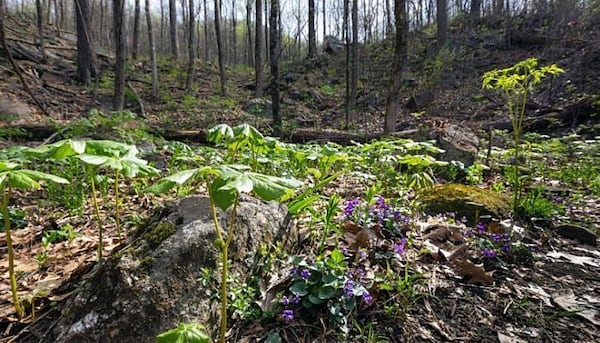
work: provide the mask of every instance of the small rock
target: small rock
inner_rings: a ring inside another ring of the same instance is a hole
[[[568,223],[559,225],[555,229],[556,233],[562,237],[578,241],[579,243],[586,244],[593,246],[597,246],[597,234],[591,230],[584,227]]]
[[[242,110],[243,110],[251,114],[263,116],[272,116],[272,104],[269,100],[261,98],[255,98],[250,100],[249,100],[242,105]]]

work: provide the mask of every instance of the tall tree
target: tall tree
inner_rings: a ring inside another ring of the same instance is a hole
[[[219,73],[220,83],[220,92],[221,96],[226,97],[226,84],[224,64],[224,50],[222,38],[221,25],[221,0],[215,0],[215,19],[214,17],[215,25],[215,29],[217,46],[218,60]]]
[[[262,0],[256,0],[255,7],[255,65],[255,97],[261,97],[263,94],[263,82],[264,78],[263,73],[263,12],[262,10],[263,4]]]
[[[204,24],[203,22],[204,38],[204,58],[205,62],[208,62],[209,58],[209,40],[208,35],[209,37],[208,20],[208,13],[207,0],[203,0]]]
[[[326,0],[323,0],[322,3],[322,13],[323,31],[323,37],[324,39],[327,34],[326,23]]]
[[[245,53],[246,55],[246,63],[251,66],[253,65],[253,56],[252,49],[253,51],[252,38],[251,18],[252,16],[252,0],[246,0],[246,32],[247,36]]]
[[[186,82],[186,92],[191,93],[194,80],[195,68],[195,54],[194,41],[195,23],[194,0],[188,0],[189,10],[189,21],[188,26],[189,30],[188,37],[188,68]]]
[[[317,53],[316,43],[315,20],[315,0],[308,0],[308,57],[311,58],[316,57]]]
[[[436,9],[437,21],[437,49],[439,50],[446,44],[447,38],[448,27],[447,16],[447,0],[436,0],[437,10]]]
[[[407,57],[407,35],[408,27],[406,11],[406,0],[394,0],[394,12],[396,27],[395,31],[394,46],[393,73],[391,77],[386,100],[386,106],[384,130],[384,134],[390,134],[395,130],[396,124],[399,118],[399,114],[400,110],[399,106],[401,79],[404,67]]]
[[[78,79],[83,85],[88,85],[92,76],[96,76],[95,61],[92,49],[90,29],[89,0],[74,0],[75,10],[77,37],[77,71]]]
[[[126,56],[126,48],[124,20],[125,17],[124,0],[113,0],[113,26],[115,50],[114,83],[113,106],[113,110],[122,110],[124,106],[125,70]]]
[[[36,20],[38,35],[39,45],[42,56],[42,63],[46,63],[47,61],[47,56],[45,48],[45,40],[43,32],[43,12],[41,0],[36,0],[36,8],[37,20]]]
[[[344,0],[343,19],[343,36],[345,40],[345,121],[344,128],[348,129],[350,118],[350,105],[351,101],[350,80],[351,77],[350,72],[350,60],[351,56],[350,49],[349,19],[349,0]]]
[[[176,5],[176,0],[169,0],[169,30],[171,43],[170,48],[171,46],[171,54],[176,61],[179,57],[178,40]]]
[[[133,33],[132,44],[132,48],[131,55],[133,60],[136,60],[139,51],[139,47],[140,15],[140,0],[135,0],[134,10]]]
[[[352,28],[352,45],[351,68],[350,93],[350,97],[349,106],[351,110],[356,105],[357,92],[358,68],[358,0],[352,0],[352,10],[351,14]]]
[[[151,66],[152,95],[153,98],[158,98],[159,92],[158,74],[157,67],[156,49],[153,32],[153,28],[149,0],[145,0],[145,11],[146,21],[148,33],[148,39],[150,52]]]
[[[280,37],[279,33],[280,23],[280,15],[279,0],[271,0],[271,4],[269,21],[270,33],[270,59],[271,81],[271,97],[272,103],[273,129],[275,135],[281,135],[282,129],[282,120],[280,112],[280,101],[279,78],[279,58],[281,49],[280,46]]]
[[[481,0],[471,0],[470,15],[472,24],[474,25],[480,18],[481,14]]]

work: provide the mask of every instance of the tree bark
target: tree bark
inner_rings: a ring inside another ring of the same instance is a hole
[[[437,47],[438,51],[444,47],[446,43],[447,39],[448,24],[447,21],[447,0],[436,0],[437,8]]]
[[[45,48],[45,40],[43,30],[43,12],[41,0],[36,0],[36,6],[37,18],[36,22],[37,26],[38,36],[40,51],[42,56],[42,60],[41,62],[45,64],[48,60]]]
[[[189,21],[188,26],[189,30],[188,37],[188,69],[186,81],[186,89],[187,93],[191,93],[194,80],[195,70],[195,56],[194,39],[195,25],[194,4],[194,0],[188,0],[189,10]]]
[[[471,24],[474,26],[479,20],[481,16],[481,0],[471,0],[470,15],[471,20]]]
[[[131,51],[132,60],[137,60],[139,49],[139,44],[140,10],[140,0],[135,0],[134,11],[133,33],[132,44],[132,53]]]
[[[322,13],[323,31],[323,39],[325,39],[326,34],[327,36],[326,23],[326,0],[323,0],[322,7]]]
[[[317,53],[316,43],[315,20],[315,0],[308,0],[308,58],[312,58],[316,57]]]
[[[344,0],[343,19],[343,34],[345,41],[345,119],[344,128],[348,130],[349,126],[351,101],[350,80],[351,77],[350,72],[350,61],[351,55],[350,51],[351,47],[350,47],[349,20],[349,0]]]
[[[204,10],[203,8],[204,14],[204,22],[203,26],[204,32],[204,48],[205,46],[204,53],[204,58],[205,62],[208,62],[209,58],[209,41],[208,34],[209,36],[208,21],[208,14],[207,1],[203,0]]]
[[[245,52],[246,56],[246,62],[249,66],[253,66],[254,62],[253,61],[253,54],[252,49],[253,51],[252,36],[251,22],[252,12],[252,0],[246,0],[246,27],[247,39]]]
[[[263,73],[263,15],[262,7],[263,9],[263,4],[262,0],[256,0],[255,21],[255,97],[261,97],[263,94],[263,82],[264,78]]]
[[[352,0],[352,10],[351,14],[352,28],[352,41],[351,64],[351,69],[350,92],[350,99],[349,106],[351,111],[356,104],[357,94],[358,67],[358,0]]]
[[[151,65],[152,91],[152,97],[156,99],[159,94],[159,87],[156,54],[156,49],[152,27],[152,20],[150,8],[149,0],[145,0],[145,10],[146,20],[148,32],[148,37],[150,53]]]
[[[222,39],[221,26],[221,0],[215,0],[215,19],[214,17],[215,25],[215,31],[217,44],[218,60],[219,73],[220,83],[220,92],[221,96],[226,97],[226,84],[224,64],[224,52]]]
[[[125,15],[124,10],[124,0],[113,0],[113,24],[115,48],[114,84],[113,105],[113,110],[123,110],[124,106],[125,72],[126,54],[124,19]]]
[[[174,59],[179,60],[178,38],[177,29],[177,23],[176,4],[176,0],[169,0],[169,21],[170,37],[171,41],[170,45],[171,49],[171,54]]]
[[[274,135],[279,136],[282,132],[282,120],[280,112],[280,101],[279,78],[279,59],[280,51],[279,20],[280,22],[279,13],[279,0],[271,0],[271,4],[269,21],[270,33],[270,58],[271,80],[271,93],[272,103],[273,127]]]
[[[393,72],[390,82],[386,103],[385,123],[384,128],[384,134],[389,134],[395,131],[396,125],[399,115],[399,105],[401,80],[403,69],[407,56],[407,28],[408,28],[406,12],[406,0],[394,0],[394,10],[396,25],[396,30],[394,41],[394,49]]]
[[[89,0],[74,0],[75,8],[77,35],[77,73],[79,82],[85,85],[89,85],[92,76],[96,76],[95,59],[92,51],[89,9]]]

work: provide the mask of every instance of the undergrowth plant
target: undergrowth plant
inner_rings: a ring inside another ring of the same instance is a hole
[[[538,67],[538,62],[536,58],[530,58],[520,62],[510,67],[502,69],[495,69],[483,74],[482,79],[483,88],[488,89],[495,90],[501,93],[504,98],[512,124],[513,134],[514,153],[512,161],[513,177],[513,209],[516,213],[520,204],[522,193],[523,179],[519,170],[521,154],[520,148],[521,138],[526,111],[526,105],[530,94],[541,82],[543,78],[550,76],[557,76],[565,71],[554,64],[549,66]]]
[[[221,290],[220,294],[221,304],[221,318],[219,340],[224,343],[226,338],[227,325],[228,291],[228,253],[230,244],[235,234],[235,222],[240,193],[250,193],[259,198],[267,201],[281,199],[284,195],[292,193],[292,189],[301,185],[298,181],[253,172],[249,166],[236,164],[209,166],[182,171],[162,179],[148,190],[154,193],[163,193],[176,186],[202,181],[206,184],[209,194],[213,222],[217,236],[215,243],[221,254]],[[231,209],[230,219],[226,229],[219,224],[217,207],[223,211]]]
[[[17,286],[14,262],[14,254],[12,242],[10,213],[9,210],[9,203],[13,188],[14,189],[31,190],[40,189],[42,185],[39,181],[52,182],[63,184],[69,183],[66,179],[50,174],[34,170],[25,169],[21,163],[17,163],[7,160],[0,160],[0,189],[1,193],[0,208],[4,221],[4,227],[6,239],[10,285],[12,297],[17,315],[22,318],[25,312],[20,302],[17,291]]]

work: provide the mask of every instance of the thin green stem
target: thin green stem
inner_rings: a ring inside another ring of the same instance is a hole
[[[115,172],[114,192],[115,194],[115,220],[117,233],[119,242],[121,242],[121,231],[120,220],[119,207],[120,203],[119,196],[119,174],[120,174],[118,169],[116,169]]]
[[[89,173],[90,175],[90,180],[92,192],[92,196],[93,204],[99,232],[98,253],[98,261],[102,260],[103,248],[103,226],[98,203],[96,195],[96,191],[94,177],[93,173]]]
[[[17,289],[16,275],[14,268],[14,252],[12,242],[10,223],[10,215],[8,209],[8,205],[11,191],[10,184],[7,189],[2,189],[3,194],[2,196],[3,200],[1,205],[2,215],[3,213],[5,231],[7,248],[9,276],[12,296],[14,304],[15,310],[19,318],[24,317],[24,309],[21,304],[18,296]],[[10,183],[9,176],[7,176],[6,184]]]

